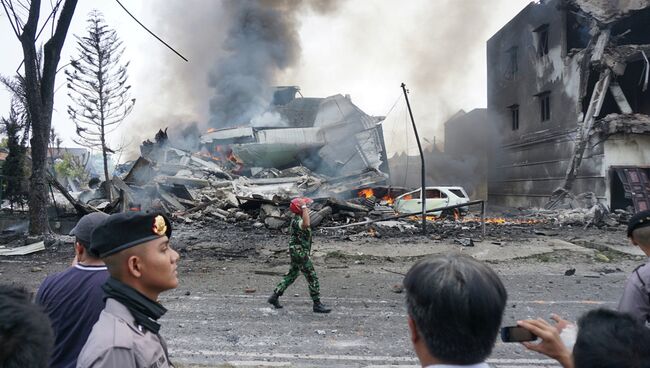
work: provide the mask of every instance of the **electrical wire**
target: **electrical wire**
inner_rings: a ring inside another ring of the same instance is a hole
[[[400,93],[400,94],[397,98],[388,112],[384,115],[384,119],[386,120],[386,119],[390,114],[393,110],[397,104],[401,99],[403,96],[404,95]]]
[[[144,25],[134,16],[129,12],[119,0],[115,0],[125,12],[143,28],[150,34],[162,43],[176,54],[185,61],[188,62],[188,59],[187,59],[172,47],[159,37],[150,30]]]

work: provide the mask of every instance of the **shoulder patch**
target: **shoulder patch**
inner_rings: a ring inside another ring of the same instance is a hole
[[[129,349],[133,349],[134,345],[134,338],[135,340],[134,332],[131,326],[130,326],[122,320],[116,319],[114,325],[113,346],[123,348]]]

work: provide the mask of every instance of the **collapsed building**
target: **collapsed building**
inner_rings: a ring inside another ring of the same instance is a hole
[[[365,188],[381,186],[388,180],[388,165],[381,126],[382,117],[369,116],[352,103],[349,96],[336,95],[325,98],[296,98],[297,87],[277,88],[273,102],[261,118],[246,126],[210,130],[200,137],[199,149],[191,150],[177,148],[167,134],[167,129],[158,131],[153,140],[145,140],[140,147],[141,156],[132,163],[122,166],[112,179],[95,189],[87,189],[79,193],[69,193],[66,187],[53,178],[49,179],[76,212],[81,214],[95,211],[114,212],[158,210],[169,213],[182,221],[189,222],[206,216],[223,220],[248,221],[251,215],[269,228],[276,229],[286,225],[289,199],[306,195],[316,199],[313,216],[316,224],[331,215],[354,220],[362,218],[372,212],[379,217],[385,212],[393,212],[389,207],[376,212],[375,201],[359,196],[358,192]]]
[[[267,167],[282,169],[300,164],[315,172],[330,176],[340,176],[357,174],[365,171],[388,172],[388,167],[381,123],[384,118],[369,116],[352,103],[350,96],[337,95],[324,98],[296,98],[298,87],[278,87],[275,93],[272,106],[264,115],[277,117],[273,120],[273,126],[265,126],[264,120],[257,125],[214,130],[200,137],[201,142],[212,157],[216,156],[217,160],[224,160],[224,153],[255,171]],[[378,182],[386,179],[378,177]]]
[[[582,194],[615,210],[632,208],[637,211],[650,208],[650,93],[648,89],[650,69],[650,0],[548,0],[530,4],[487,41],[488,85],[488,113],[503,137],[489,174],[489,199],[491,203],[519,207],[554,207]]]

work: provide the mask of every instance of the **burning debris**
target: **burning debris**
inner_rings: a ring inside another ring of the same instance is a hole
[[[320,228],[321,234],[348,239],[361,237],[410,236],[420,232],[421,216],[411,212],[398,213],[399,202],[420,198],[420,191],[374,184],[387,176],[381,172],[370,168],[354,175],[331,177],[300,165],[282,169],[256,166],[235,157],[228,144],[209,145],[196,152],[185,151],[174,147],[165,131],[160,130],[153,141],[147,140],[141,146],[142,155],[132,163],[129,170],[96,188],[77,193],[69,193],[51,177],[52,182],[72,206],[69,210],[73,210],[80,214],[96,211],[111,213],[138,210],[144,211],[153,210],[166,212],[177,222],[191,226],[207,226],[216,221],[272,230],[285,230],[291,217],[288,209],[292,197],[309,196],[315,200],[310,213],[312,226]],[[584,204],[577,204],[566,210],[539,210],[522,216],[496,217],[484,217],[484,201],[470,201],[461,187],[426,187],[425,196],[435,207],[428,208],[427,222],[435,234],[436,240],[451,236],[473,245],[467,234],[475,238],[484,238],[486,225],[492,233],[500,233],[499,227],[551,225],[556,226],[617,226],[627,220],[629,213],[622,211],[610,214],[598,207],[598,202],[591,197],[573,199],[594,202],[589,211]],[[464,201],[450,204],[448,200],[441,204],[435,202],[453,193]],[[482,205],[481,215],[467,211],[468,206]],[[108,191],[112,191],[112,201],[108,201]]]
[[[253,221],[255,226],[276,229],[285,227],[289,218],[286,210],[291,197],[308,196],[316,200],[312,215],[312,225],[334,219],[359,220],[371,215],[395,214],[389,206],[395,193],[393,189],[382,188],[384,199],[375,209],[375,201],[358,199],[357,190],[384,184],[389,176],[381,170],[386,168],[386,158],[379,118],[368,116],[354,105],[349,98],[339,95],[326,98],[295,98],[297,87],[277,88],[274,103],[265,114],[276,115],[286,122],[286,127],[260,127],[258,123],[236,128],[212,129],[200,137],[201,147],[194,152],[177,148],[167,135],[167,129],[157,132],[153,140],[145,140],[140,147],[141,156],[109,181],[96,188],[77,193],[69,193],[52,178],[52,182],[79,215],[97,210],[111,213],[135,210],[147,211],[152,210],[163,211],[182,222],[191,223],[197,220],[213,219],[232,222]]]

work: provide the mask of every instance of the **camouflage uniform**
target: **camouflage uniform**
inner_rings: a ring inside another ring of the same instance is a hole
[[[311,228],[301,229],[302,218],[295,215],[290,224],[290,235],[289,250],[291,262],[291,268],[280,283],[275,288],[274,293],[280,296],[296,279],[301,271],[308,282],[309,293],[314,302],[319,302],[320,298],[319,281],[311,260],[309,257],[312,243],[312,232]]]

